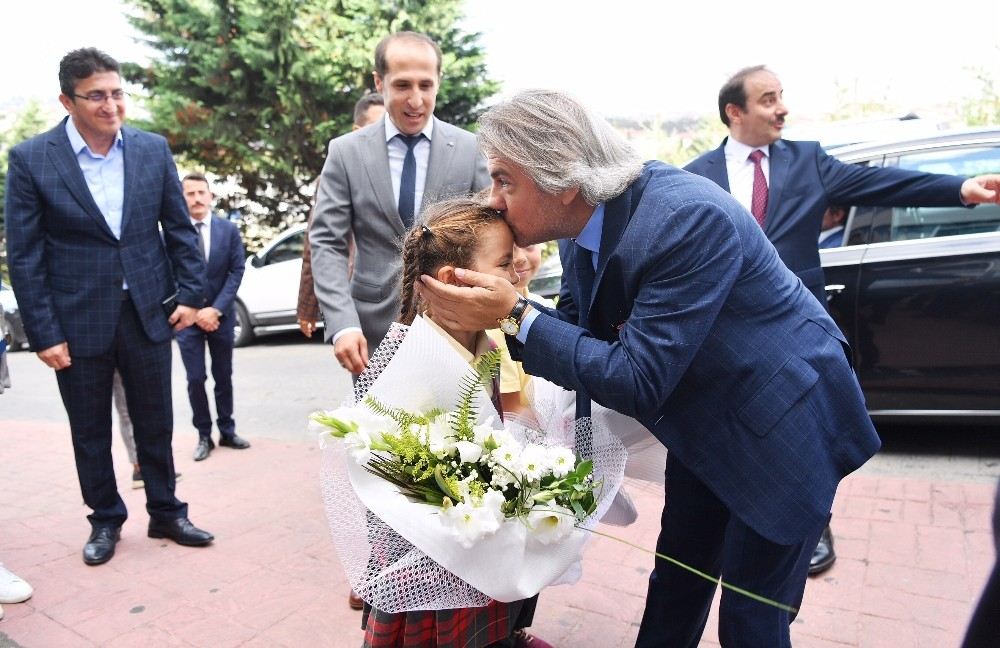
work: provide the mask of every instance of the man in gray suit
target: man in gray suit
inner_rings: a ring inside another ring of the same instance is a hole
[[[340,364],[354,375],[360,374],[399,312],[399,287],[401,268],[401,240],[424,206],[442,198],[477,191],[489,185],[488,171],[473,134],[434,118],[433,114],[440,81],[442,56],[439,46],[424,34],[403,31],[387,36],[376,46],[374,78],[377,91],[385,97],[386,117],[371,125],[332,140],[319,183],[313,220],[309,232],[315,288],[326,323],[325,334]],[[348,243],[352,232],[356,246],[353,275],[348,273]]]

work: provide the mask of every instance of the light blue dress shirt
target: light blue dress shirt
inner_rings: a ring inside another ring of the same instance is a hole
[[[598,263],[599,253],[603,230],[603,224],[605,213],[605,203],[599,203],[584,228],[574,240],[575,244],[590,252],[594,270],[596,271]],[[528,333],[533,322],[541,312],[533,308],[525,318],[516,337],[522,344],[526,343]]]
[[[115,142],[106,155],[98,155],[91,150],[75,126],[72,117],[66,120],[66,132],[91,194],[114,236],[120,240],[124,197],[124,144],[121,130],[116,135]]]

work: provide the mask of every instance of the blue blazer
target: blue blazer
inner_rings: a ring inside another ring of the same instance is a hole
[[[169,340],[171,332],[163,302],[175,293],[178,303],[200,308],[204,303],[203,290],[204,261],[188,212],[171,153],[163,137],[125,126],[121,129],[124,147],[124,194],[121,240],[115,238],[93,199],[66,134],[65,119],[53,129],[17,145],[10,151],[5,207],[10,273],[29,340],[36,352],[67,341],[72,355],[86,357],[106,353],[112,345],[122,305],[122,285],[124,279],[146,335],[154,342]]]
[[[234,309],[234,300],[245,270],[246,254],[238,228],[233,222],[212,215],[209,261],[208,259],[205,292],[208,304],[223,313],[223,326],[235,324]]]
[[[596,277],[588,291],[580,267],[591,260],[573,244],[563,245],[563,288],[558,311],[546,309],[534,320],[524,345],[510,344],[523,361],[525,371],[575,391],[588,408],[590,399],[639,420],[743,521],[771,541],[786,544],[800,541],[827,520],[838,482],[872,456],[880,445],[849,362],[845,339],[823,308],[782,263],[754,219],[731,196],[709,181],[654,161],[625,192],[607,203]]]
[[[946,175],[930,174],[890,167],[867,167],[844,163],[826,154],[818,142],[779,140],[770,146],[769,199],[764,231],[784,263],[794,272],[822,303],[826,304],[823,273],[820,264],[817,242],[825,209],[830,204],[850,206],[961,206],[960,189],[965,178]],[[710,179],[725,190],[730,192],[723,141],[718,148],[699,157],[683,168],[688,171]]]

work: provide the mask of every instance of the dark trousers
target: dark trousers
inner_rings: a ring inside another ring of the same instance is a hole
[[[177,340],[186,373],[188,395],[193,414],[192,423],[201,437],[207,438],[211,436],[212,420],[205,385],[207,379],[205,357],[206,345],[209,351],[213,381],[218,429],[222,437],[232,437],[235,433],[233,414],[232,360],[234,343],[234,324],[230,321],[224,323],[214,332],[206,332],[194,325],[177,333]]]
[[[798,544],[787,546],[774,543],[761,536],[730,512],[710,490],[672,455],[668,454],[665,485],[666,494],[657,551],[712,575],[721,575],[723,581],[778,602],[798,608],[803,595],[810,557],[822,531],[823,524]],[[637,648],[696,648],[704,631],[716,585],[657,557],[650,579],[646,604],[636,643]],[[794,618],[792,614],[726,589],[722,590],[720,607],[719,636],[722,647],[746,647],[779,648],[790,647],[789,625]]]
[[[187,505],[174,497],[175,475],[172,453],[171,350],[169,341],[154,343],[146,337],[131,301],[124,300],[112,346],[107,353],[93,357],[74,356],[70,346],[71,366],[57,372],[57,381],[70,424],[77,470],[84,501],[94,512],[88,517],[93,527],[113,527],[122,525],[127,518],[127,509],[117,490],[111,453],[112,429],[111,413],[113,376],[116,369],[120,372],[133,425],[137,455],[142,470],[149,516],[163,521],[187,515]]]

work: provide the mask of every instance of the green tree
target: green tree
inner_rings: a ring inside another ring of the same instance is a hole
[[[4,209],[9,150],[17,144],[41,132],[48,125],[37,101],[32,101],[10,121],[9,126],[0,121],[0,178],[0,243],[5,240],[5,226]],[[6,278],[6,257],[5,246],[0,245],[0,275]]]
[[[313,181],[322,169],[328,140],[350,129],[353,106],[358,97],[372,87],[373,52],[378,41],[388,33],[403,30],[424,31],[440,44],[444,53],[442,84],[435,113],[441,118],[466,128],[476,121],[483,101],[495,93],[499,85],[486,78],[484,55],[477,43],[479,34],[464,34],[457,28],[462,0],[132,0],[137,10],[130,19],[161,55],[146,68],[133,64],[122,65],[125,78],[142,85],[148,93],[145,104],[150,116],[145,126],[168,137],[173,150],[184,163],[235,180],[243,193],[221,202],[223,209],[259,207],[261,221],[269,226],[302,218],[310,206]]]
[[[1000,124],[1000,81],[986,69],[980,68],[972,71],[981,84],[981,92],[979,97],[965,99],[962,108],[962,112],[965,123],[969,126],[984,126]],[[1000,54],[1000,47],[997,52]]]

